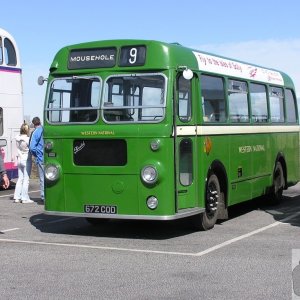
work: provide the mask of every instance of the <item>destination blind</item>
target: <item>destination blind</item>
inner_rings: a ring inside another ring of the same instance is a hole
[[[68,65],[68,69],[83,69],[96,68],[111,67],[115,66],[116,62],[116,55],[117,51],[116,48],[99,48],[97,49],[72,50],[71,49],[69,56]]]
[[[75,69],[83,69],[102,68],[113,67],[116,65],[117,55],[117,48],[98,48],[96,49],[89,49],[71,50],[69,55],[68,62],[68,69],[72,70]],[[132,46],[127,46],[121,47],[119,61],[119,66],[123,67],[140,66],[145,65],[146,55],[146,46],[137,45]]]

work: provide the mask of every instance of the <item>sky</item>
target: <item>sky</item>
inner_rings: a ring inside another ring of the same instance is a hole
[[[113,39],[147,39],[168,42],[177,42],[185,46],[205,51],[269,68],[277,69],[286,73],[292,77],[296,88],[297,97],[300,98],[300,0],[254,0],[250,1],[216,0],[205,1],[201,0],[178,1],[168,0],[139,1],[135,0],[126,1],[122,0],[109,1],[95,0],[84,1],[68,0],[55,0],[43,2],[35,0],[21,1],[4,1],[1,5],[0,27],[11,33],[17,42],[20,51],[23,74],[23,81],[24,115],[30,118],[37,116],[42,117],[46,89],[46,85],[40,86],[36,83],[39,75],[47,77],[52,60],[59,49],[68,45],[90,41]]]

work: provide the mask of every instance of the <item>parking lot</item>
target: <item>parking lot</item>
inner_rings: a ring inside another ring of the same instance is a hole
[[[0,191],[0,255],[1,265],[0,295],[1,299],[183,299],[298,299],[292,292],[292,250],[300,249],[300,184],[287,190],[282,204],[272,207],[260,199],[230,208],[230,219],[215,226],[213,230],[205,232],[197,232],[192,228],[188,219],[166,222],[112,220],[101,226],[92,226],[85,219],[53,216],[45,215],[39,199],[38,181],[32,180],[30,188],[30,195],[35,204],[20,204],[12,202],[13,190]]]

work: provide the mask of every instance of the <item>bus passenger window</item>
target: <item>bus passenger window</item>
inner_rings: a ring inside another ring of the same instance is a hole
[[[16,52],[14,47],[12,43],[9,39],[5,38],[4,41],[4,51],[5,61],[7,65],[12,66],[16,66],[17,64]]]
[[[286,89],[285,91],[286,109],[286,121],[289,123],[296,123],[297,120],[296,113],[295,98],[293,93],[292,90]]]
[[[0,65],[3,64],[3,52],[2,43],[2,39],[0,36]]]
[[[3,123],[3,110],[0,106],[0,136],[2,136],[4,132]]]
[[[187,186],[192,184],[193,180],[193,166],[192,145],[192,141],[189,139],[183,139],[180,143],[180,151],[179,172],[180,182],[183,186]]]
[[[267,97],[266,88],[264,85],[258,84],[250,83],[250,91],[252,114],[252,121],[255,122],[267,122],[268,120],[268,116]]]
[[[270,105],[271,121],[275,123],[280,122],[284,122],[284,111],[283,96],[283,92],[282,88],[274,87],[270,87]]]
[[[215,77],[206,75],[201,75],[200,79],[202,99],[203,118],[204,122],[226,122],[225,104],[224,87],[223,79],[219,77]]]
[[[191,80],[186,80],[182,75],[178,77],[178,83],[177,81],[178,87],[178,114],[180,121],[185,122],[186,122],[190,121],[191,117]]]
[[[230,121],[235,123],[236,122],[249,122],[249,111],[248,100],[247,83],[245,82],[234,80],[229,80],[228,83],[228,93],[229,109]]]

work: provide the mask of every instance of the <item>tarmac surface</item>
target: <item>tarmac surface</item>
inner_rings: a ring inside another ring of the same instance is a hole
[[[39,185],[36,179],[30,183],[30,194],[33,204],[12,203],[13,189],[0,191],[0,299],[237,299],[300,299],[300,295],[295,294],[300,288],[293,272],[300,260],[300,183],[288,190],[281,205],[271,206],[259,199],[232,207],[229,212],[230,219],[215,226],[213,230],[202,232],[195,231],[190,225],[190,219],[164,222],[112,220],[105,223],[101,226],[92,226],[83,218],[50,216],[45,214],[43,205],[40,201]]]

